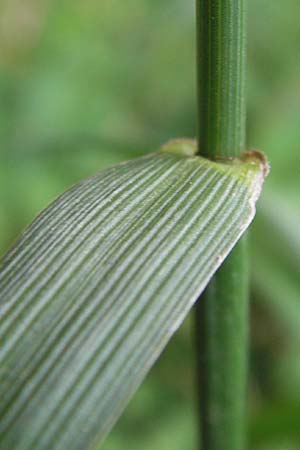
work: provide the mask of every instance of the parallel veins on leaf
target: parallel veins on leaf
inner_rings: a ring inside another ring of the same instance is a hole
[[[92,449],[103,440],[159,355],[217,269],[247,228],[254,216],[255,206],[266,171],[266,163],[259,154],[252,152],[239,159],[216,162],[197,156],[195,141],[182,139],[169,142],[159,151],[103,171],[79,183],[60,196],[35,219],[0,263],[0,450],[73,450]]]

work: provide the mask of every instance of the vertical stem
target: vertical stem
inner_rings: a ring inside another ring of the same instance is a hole
[[[201,154],[210,158],[239,156],[245,147],[245,113],[246,109],[245,92],[246,40],[246,26],[245,22],[246,16],[245,6],[246,0],[197,0],[197,44],[198,54],[198,79],[199,137],[201,145],[200,150]]]
[[[202,450],[243,450],[245,443],[245,416],[248,342],[248,290],[246,241],[242,240],[235,248],[219,270],[196,306],[196,328],[201,422]],[[245,148],[245,73],[246,50],[245,0],[197,0],[197,39],[198,57],[199,153],[212,159],[238,157]]]
[[[248,317],[248,291],[246,247],[246,241],[242,240],[234,249],[217,273],[198,302],[196,308],[196,337],[198,357],[201,433],[202,444],[201,449],[206,450],[242,450],[245,446],[245,414],[247,367]]]

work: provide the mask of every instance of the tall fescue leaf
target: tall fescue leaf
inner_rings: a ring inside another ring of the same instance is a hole
[[[243,160],[212,162],[195,155],[196,145],[193,141],[180,140],[171,142],[160,151],[116,166],[79,183],[58,198],[35,219],[2,261],[0,269],[0,336],[1,340],[0,357],[0,446],[1,450],[63,450],[88,449],[102,441],[157,358],[223,260],[246,229],[254,216],[255,204],[264,178],[265,164],[257,153],[246,154]]]

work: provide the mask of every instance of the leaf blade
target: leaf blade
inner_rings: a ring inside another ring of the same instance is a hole
[[[252,156],[247,161],[228,164],[214,163],[193,155],[196,146],[188,141],[177,141],[170,144],[161,152],[133,160],[103,172],[78,184],[60,197],[33,222],[3,261],[0,271],[1,312],[0,319],[0,335],[3,342],[0,352],[0,361],[5,374],[1,383],[0,428],[0,448],[21,449],[73,449],[90,448],[94,441],[102,440],[130,398],[215,271],[252,220],[255,210],[254,205],[263,180],[263,168],[260,160]],[[13,378],[5,382],[5,375]]]

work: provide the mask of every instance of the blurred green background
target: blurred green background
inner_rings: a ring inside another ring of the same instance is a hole
[[[4,252],[19,233],[41,208],[57,195],[78,180],[105,167],[155,149],[169,138],[183,136],[194,137],[196,133],[195,70],[195,1],[178,0],[24,0],[0,0],[0,255]],[[283,3],[270,0],[251,0],[249,4],[248,105],[248,147],[263,149],[271,161],[272,167],[251,233],[251,357],[249,403],[249,448],[255,450],[295,450],[300,448],[300,208],[299,200],[300,188],[300,0],[287,0]],[[196,394],[194,384],[193,316],[189,316],[154,368],[102,448],[106,450],[177,450],[197,448]]]

